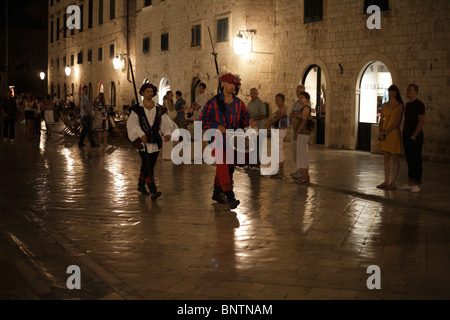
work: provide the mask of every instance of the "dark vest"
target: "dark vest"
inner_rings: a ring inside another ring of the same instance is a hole
[[[160,128],[162,115],[166,112],[165,108],[157,104],[155,107],[156,109],[156,113],[154,121],[153,126],[151,126],[145,114],[144,107],[140,106],[136,104],[130,108],[132,112],[133,111],[138,115],[140,127],[144,132],[147,138],[147,143],[156,143],[161,150],[162,144],[162,138],[160,134]],[[132,142],[133,146],[139,149],[142,149],[142,145],[139,137],[138,139]]]

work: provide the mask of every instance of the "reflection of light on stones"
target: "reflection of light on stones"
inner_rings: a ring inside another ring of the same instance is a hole
[[[39,144],[39,148],[41,156],[43,153],[44,155],[45,149],[46,140],[45,137],[41,134],[39,138],[40,139]]]
[[[122,167],[121,162],[115,159],[110,162],[108,167],[107,168],[108,171],[112,174],[114,181],[112,185],[114,190],[115,191],[117,196],[124,196],[125,194],[125,190],[126,178],[124,174],[122,172]]]
[[[68,189],[68,193],[66,197],[65,195],[64,201],[67,202],[72,203],[70,202],[75,202],[74,197],[78,196],[77,195],[77,188],[74,188],[75,184],[76,186],[76,181],[75,177],[77,173],[75,170],[77,168],[75,159],[73,157],[71,149],[63,148],[60,151],[63,155],[65,157],[67,166],[65,171],[63,174],[65,182],[64,184]]]
[[[61,150],[61,153],[65,156],[67,163],[67,170],[68,172],[72,172],[74,168],[74,165],[75,161],[71,156],[71,151],[69,149],[65,148]]]

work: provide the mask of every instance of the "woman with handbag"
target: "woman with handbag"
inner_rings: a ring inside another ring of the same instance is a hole
[[[379,129],[379,147],[384,157],[384,163],[385,181],[376,187],[380,189],[395,190],[396,188],[396,181],[399,173],[400,165],[399,157],[402,151],[402,145],[400,129],[400,125],[403,115],[404,108],[402,99],[397,86],[393,85],[388,89],[389,97],[389,101],[382,106],[382,114],[380,118]],[[393,164],[393,174],[391,183],[389,183],[390,176],[391,160]]]
[[[295,120],[293,124],[294,134],[294,140],[297,144],[297,155],[296,160],[297,168],[299,169],[297,173],[292,174],[293,178],[297,179],[297,183],[301,184],[306,183],[310,181],[309,170],[309,141],[311,132],[314,128],[314,122],[312,118],[311,112],[311,108],[309,106],[310,96],[307,92],[303,92],[299,94],[299,101],[302,108],[299,116]]]

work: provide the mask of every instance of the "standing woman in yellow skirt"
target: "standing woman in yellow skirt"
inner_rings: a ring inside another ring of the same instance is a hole
[[[403,116],[404,108],[403,101],[397,86],[393,85],[388,88],[389,96],[389,101],[382,106],[382,112],[379,125],[379,150],[383,153],[384,157],[385,181],[376,187],[378,188],[388,190],[392,190],[396,189],[396,181],[399,173],[400,165],[399,157],[402,152],[402,147],[400,125]],[[391,160],[393,164],[393,171],[391,183],[389,183],[390,176]]]

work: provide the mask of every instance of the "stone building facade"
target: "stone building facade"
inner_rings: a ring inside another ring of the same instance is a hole
[[[213,95],[217,93],[218,84],[211,40],[217,53],[219,72],[227,71],[239,74],[242,80],[240,96],[246,103],[249,99],[249,92],[252,87],[258,87],[262,99],[272,102],[272,96],[273,34],[273,0],[239,0],[227,1],[213,0],[209,1],[199,0],[186,1],[182,0],[172,0],[170,1],[153,1],[153,5],[145,7],[145,1],[138,1],[136,20],[136,52],[137,80],[151,82],[161,90],[160,102],[164,93],[169,87],[173,91],[181,91],[188,104],[195,99],[197,85],[201,82],[206,83],[208,95]],[[239,33],[247,37],[251,45],[250,52],[242,56],[235,55],[232,42]]]
[[[309,1],[277,0],[275,4],[275,31],[274,40],[275,46],[273,70],[273,92],[285,92],[290,101],[294,100],[295,87],[307,78],[312,66],[321,71],[321,85],[310,86],[310,91],[325,84],[325,100],[326,112],[322,115],[323,139],[322,143],[329,147],[346,149],[377,150],[377,126],[372,124],[373,119],[377,120],[374,114],[367,120],[362,119],[366,107],[375,103],[372,99],[380,96],[385,89],[392,83],[400,88],[404,102],[407,101],[406,90],[407,84],[414,83],[420,87],[419,97],[426,105],[426,117],[424,151],[424,157],[431,160],[450,161],[450,99],[449,95],[450,81],[450,2],[446,0],[430,1],[414,1],[402,0],[390,1],[322,0],[323,6],[315,13],[315,19],[308,19],[304,4]],[[368,24],[374,16],[372,10],[368,15],[365,6],[367,2],[380,4],[381,11],[380,15],[381,29],[369,29]],[[370,74],[374,66],[378,71],[378,83],[371,83]]]
[[[127,56],[134,56],[134,30],[135,18],[133,14],[127,15],[127,3],[130,11],[135,12],[135,8],[125,0],[94,0],[62,1],[50,0],[49,6],[48,71],[49,76],[48,80],[49,92],[57,93],[59,97],[64,98],[69,94],[73,94],[75,104],[78,105],[82,87],[86,84],[90,89],[90,96],[94,99],[100,92],[104,93],[107,101],[115,108],[120,108],[125,104],[130,104],[133,96],[133,89],[130,73],[125,62],[117,71],[113,65],[113,61],[116,56],[126,61]],[[77,11],[71,11],[67,14],[67,9],[71,4],[80,7],[81,23],[81,29],[73,28],[67,28],[68,24],[75,24]],[[66,75],[65,68],[70,67],[70,75]]]
[[[160,89],[160,103],[165,90],[181,91],[188,105],[194,100],[199,82],[204,82],[208,85],[207,93],[212,97],[217,91],[216,69],[211,47],[210,34],[217,54],[220,71],[229,71],[241,75],[242,87],[239,96],[248,104],[250,87],[258,88],[262,100],[270,104],[270,115],[275,109],[274,98],[277,93],[285,94],[288,108],[296,101],[295,90],[297,85],[304,83],[312,98],[314,114],[318,124],[311,142],[334,148],[377,152],[376,132],[380,106],[386,99],[387,88],[393,83],[399,87],[406,103],[406,88],[409,83],[416,83],[420,88],[419,98],[426,104],[426,117],[424,158],[437,161],[448,161],[450,157],[449,129],[450,41],[450,4],[448,0],[424,1],[398,0],[394,1],[334,0],[194,0],[190,1],[178,0],[103,0],[103,24],[98,23],[99,0],[93,2],[93,25],[89,29],[88,22],[89,0],[79,0],[74,3],[84,7],[83,31],[49,43],[49,85],[55,92],[59,84],[61,97],[64,86],[78,95],[80,85],[90,83],[95,91],[99,91],[101,82],[108,101],[112,101],[114,85],[117,108],[135,99],[128,66],[115,70],[112,65],[112,56],[131,57],[137,88],[148,80]],[[49,7],[49,23],[63,16],[65,8],[75,2],[62,0]],[[238,34],[246,36],[249,44],[247,54],[237,55],[234,50],[234,40]],[[76,56],[71,76],[66,77],[61,59],[66,56],[66,64],[70,65],[71,54]],[[115,3],[116,17],[109,19],[111,2]],[[382,12],[366,11],[371,4],[377,4]],[[103,61],[97,61],[97,50],[103,47]],[[83,52],[83,64],[76,65],[78,52]],[[88,50],[92,50],[92,62],[86,62]],[[110,55],[109,48],[113,43],[115,51]],[[55,65],[59,57],[59,70]]]

